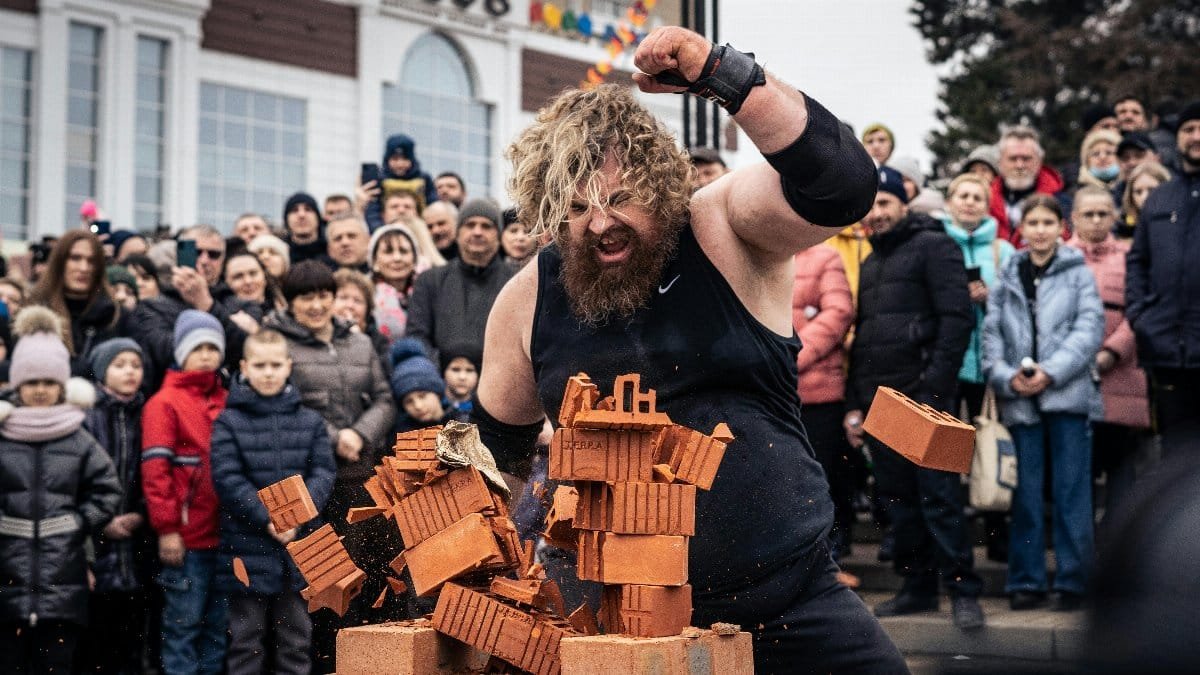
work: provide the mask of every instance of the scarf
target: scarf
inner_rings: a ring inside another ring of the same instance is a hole
[[[85,413],[78,406],[69,404],[59,404],[54,406],[44,407],[30,407],[22,406],[13,408],[6,418],[0,425],[0,435],[19,442],[42,442],[62,438],[79,429],[85,417]]]

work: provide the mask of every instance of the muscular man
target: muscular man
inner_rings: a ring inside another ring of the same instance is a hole
[[[654,30],[637,48],[635,81],[645,93],[677,93],[686,89],[716,95],[769,161],[742,168],[692,194],[689,157],[626,88],[615,86],[563,93],[512,146],[514,200],[532,235],[554,240],[502,290],[488,321],[482,373],[473,419],[503,468],[528,459],[547,412],[555,420],[568,377],[584,370],[604,389],[620,373],[641,372],[643,386],[657,389],[658,405],[676,422],[705,432],[726,421],[734,433],[712,490],[697,497],[697,533],[691,543],[690,568],[695,626],[728,620],[755,632],[755,667],[761,672],[905,672],[903,659],[856,595],[838,583],[825,539],[833,516],[828,487],[800,422],[796,364],[798,347],[791,316],[792,256],[862,217],[870,209],[877,184],[873,163],[849,130],[818,103],[763,72],[748,56],[675,26]]]

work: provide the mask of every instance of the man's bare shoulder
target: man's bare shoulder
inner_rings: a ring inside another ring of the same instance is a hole
[[[495,329],[511,338],[519,335],[521,344],[528,356],[534,312],[536,308],[538,289],[538,261],[536,257],[507,281],[497,297],[490,314],[489,324],[495,324]]]

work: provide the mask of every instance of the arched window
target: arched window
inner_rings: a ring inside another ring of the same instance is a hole
[[[465,179],[468,193],[475,196],[487,195],[490,189],[491,131],[491,106],[475,100],[473,83],[465,56],[446,38],[436,33],[429,33],[418,39],[407,52],[397,85],[383,85],[382,124],[383,140],[395,133],[406,133],[416,141],[416,156],[423,170],[433,176],[444,171],[455,171]]]

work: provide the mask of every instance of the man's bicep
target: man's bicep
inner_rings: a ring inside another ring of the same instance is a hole
[[[838,230],[810,223],[794,211],[783,194],[780,176],[769,164],[763,162],[736,170],[707,188],[713,191],[712,195],[697,194],[696,208],[711,209],[716,217],[724,219],[734,234],[754,251],[776,258],[785,258],[826,240]]]
[[[515,425],[531,424],[545,417],[537,393],[536,382],[529,353],[529,348],[537,289],[536,262],[527,266],[507,283],[497,298],[490,313],[486,329],[482,371],[477,394],[480,403],[491,416],[502,422]]]

